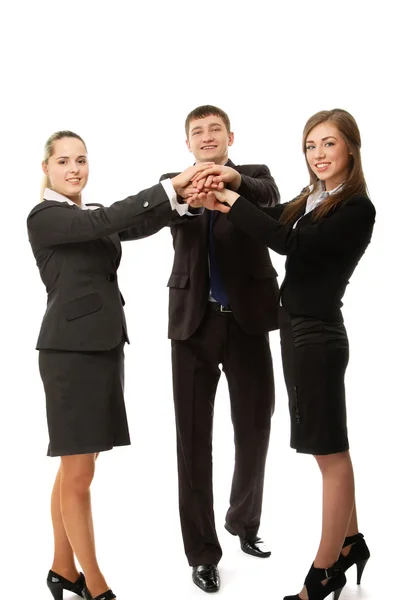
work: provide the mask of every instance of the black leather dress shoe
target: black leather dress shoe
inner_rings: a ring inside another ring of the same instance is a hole
[[[262,540],[258,537],[251,539],[246,539],[239,536],[242,551],[248,554],[256,557],[265,558],[269,557],[271,554],[271,552],[264,549],[264,545]],[[225,522],[225,529],[234,536],[239,535]]]
[[[209,564],[203,565],[196,566],[192,568],[192,577],[193,581],[199,588],[208,593],[215,592],[219,591],[220,585],[220,580],[218,568],[216,564]]]

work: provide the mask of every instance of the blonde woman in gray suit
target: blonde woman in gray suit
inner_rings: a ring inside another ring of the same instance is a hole
[[[124,399],[124,343],[129,342],[123,308],[124,302],[118,286],[117,271],[121,257],[121,241],[137,239],[151,235],[172,219],[183,220],[189,207],[178,204],[177,195],[206,164],[192,167],[175,177],[104,208],[99,205],[85,205],[82,200],[82,192],[88,180],[89,169],[86,145],[80,136],[70,131],[61,131],[52,135],[46,143],[43,167],[47,180],[43,201],[32,209],[27,221],[29,239],[48,297],[47,307],[38,338],[39,368],[45,391],[49,438],[48,456],[61,456],[61,464],[53,487],[51,507],[55,548],[53,564],[46,581],[55,600],[62,600],[64,589],[90,600],[110,600],[116,598],[97,564],[91,508],[90,489],[98,453],[130,442]],[[84,572],[79,574],[75,562],[75,556]]]

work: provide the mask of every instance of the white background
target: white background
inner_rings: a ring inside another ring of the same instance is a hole
[[[2,183],[1,276],[2,390],[0,409],[1,445],[1,536],[2,594],[20,600],[50,598],[44,582],[53,554],[48,500],[59,459],[46,458],[47,438],[43,391],[38,371],[35,345],[46,298],[26,236],[26,215],[39,200],[42,150],[47,137],[56,130],[70,129],[83,136],[88,146],[91,175],[83,200],[109,204],[155,183],[163,172],[183,169],[193,161],[185,146],[184,120],[188,112],[200,104],[213,103],[228,112],[236,138],[229,157],[236,163],[267,163],[286,202],[309,182],[300,143],[304,122],[317,110],[342,107],[354,114],[362,133],[364,171],[378,215],[373,240],[346,291],[344,314],[352,348],[347,380],[349,434],[356,476],[360,524],[373,554],[358,591],[353,570],[341,598],[373,600],[399,597],[397,575],[399,522],[398,465],[399,406],[398,369],[398,264],[395,260],[399,216],[398,169],[399,140],[398,51],[394,2],[370,3],[358,1],[312,2],[165,2],[19,2],[15,0],[3,10],[0,27],[2,85],[0,114]],[[194,587],[184,554],[178,517],[175,436],[170,373],[170,347],[167,337],[167,281],[172,263],[171,235],[167,229],[147,240],[125,244],[120,277],[132,345],[126,348],[126,399],[133,446],[102,454],[92,490],[99,561],[119,600],[155,598],[200,598],[203,592]],[[260,532],[274,554],[265,561],[243,555],[236,540],[223,529],[233,463],[233,443],[226,383],[221,379],[216,401],[214,440],[214,483],[216,522],[224,552],[220,565],[222,584],[220,594],[229,599],[255,595],[274,600],[299,590],[316,551],[320,530],[320,477],[312,459],[289,450],[287,402],[281,370],[278,333],[271,336],[276,379],[277,403],[266,473],[264,509]],[[272,255],[282,278],[283,258]]]

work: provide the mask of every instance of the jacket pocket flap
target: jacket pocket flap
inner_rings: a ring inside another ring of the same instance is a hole
[[[72,300],[68,302],[64,303],[64,314],[67,320],[73,320],[80,317],[96,312],[102,308],[102,301],[100,295],[97,293],[92,293],[82,297]]]
[[[183,289],[187,287],[188,285],[189,279],[189,275],[185,274],[187,275],[182,274],[172,273],[167,284],[167,287],[174,288]]]

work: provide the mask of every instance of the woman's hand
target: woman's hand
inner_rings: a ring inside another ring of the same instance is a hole
[[[199,193],[191,196],[187,199],[187,203],[195,208],[203,206],[210,210],[218,210],[223,213],[228,213],[231,207],[239,196],[236,192],[223,188],[225,189]],[[230,206],[226,206],[225,202]]]
[[[221,189],[223,190],[213,190],[213,194],[215,195],[216,199],[219,203],[227,203],[231,208],[236,201],[238,197],[239,199],[239,194],[236,192],[232,190],[225,188]],[[229,212],[229,208],[225,206],[224,208],[228,208]],[[221,211],[224,212],[228,212],[226,211]]]

